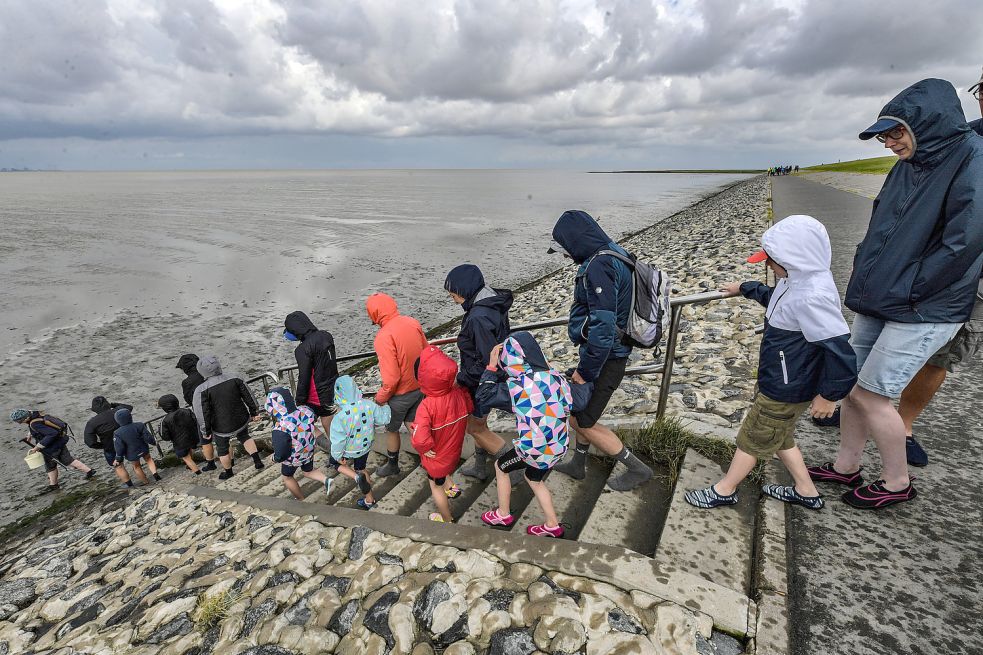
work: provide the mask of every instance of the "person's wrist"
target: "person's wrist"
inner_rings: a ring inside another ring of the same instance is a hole
[[[487,367],[486,365],[486,370],[493,372],[497,372],[497,367],[492,365],[488,365]]]

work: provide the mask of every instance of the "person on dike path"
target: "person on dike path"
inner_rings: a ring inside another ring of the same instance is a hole
[[[37,410],[15,409],[10,414],[10,420],[22,425],[28,425],[29,438],[21,440],[32,446],[31,453],[40,452],[44,459],[44,463],[49,482],[46,492],[59,490],[59,476],[58,465],[74,468],[85,474],[87,480],[95,476],[95,471],[71,455],[67,445],[69,440],[67,423],[52,415],[43,414]]]
[[[551,470],[562,458],[568,447],[568,420],[573,402],[570,385],[559,371],[550,366],[533,334],[518,331],[491,351],[486,369],[482,376],[476,395],[481,411],[487,412],[494,408],[512,412],[516,417],[517,435],[512,442],[513,448],[498,459],[495,471],[499,506],[481,515],[482,521],[491,526],[511,526],[515,520],[510,511],[511,484],[508,473],[521,470],[546,518],[545,524],[527,526],[526,531],[529,535],[562,538],[565,533],[555,512],[552,496],[545,482]],[[506,382],[498,380],[500,369],[508,375]]]
[[[766,262],[778,281],[774,288],[755,281],[729,284],[720,290],[732,294],[738,293],[766,307],[765,330],[760,344],[756,395],[735,440],[737,448],[726,475],[708,488],[687,491],[683,497],[689,504],[706,509],[738,503],[737,487],[750,473],[759,459],[768,459],[777,454],[795,481],[791,487],[768,483],[762,487],[763,493],[779,500],[817,510],[824,506],[824,501],[813,483],[793,436],[798,418],[807,408],[811,416],[819,418],[831,417],[837,402],[848,394],[856,382],[856,358],[849,342],[850,330],[842,315],[840,299],[830,268],[831,248],[826,228],[811,216],[793,215],[773,225],[761,236],[762,250],[748,257],[748,263]]]
[[[375,395],[375,402],[380,405],[388,404],[392,417],[386,429],[387,462],[375,472],[376,476],[383,477],[399,474],[400,426],[405,424],[409,430],[423,396],[413,370],[414,364],[428,344],[425,334],[419,322],[412,318],[399,313],[396,301],[386,293],[374,293],[366,301],[366,311],[372,323],[379,326],[374,341],[374,349],[378,359],[381,384]]]
[[[921,467],[928,465],[928,455],[913,435],[913,424],[932,399],[944,382],[948,373],[954,372],[973,359],[983,343],[983,277],[977,287],[976,299],[970,318],[950,341],[937,351],[919,371],[902,392],[898,409],[905,426],[906,438],[906,456],[909,465]],[[967,90],[978,100],[981,114],[983,114],[983,73],[980,80]],[[977,119],[969,123],[969,127],[978,135],[983,136],[983,119]]]
[[[484,481],[489,478],[487,463],[489,454],[493,454],[496,458],[508,450],[503,438],[488,428],[488,416],[480,413],[475,401],[475,394],[486,363],[493,348],[504,341],[510,333],[509,311],[513,303],[513,294],[510,290],[494,289],[486,285],[485,280],[479,268],[471,264],[462,264],[452,269],[447,275],[444,286],[454,302],[460,305],[465,313],[457,342],[461,364],[456,381],[469,392],[474,409],[468,420],[467,432],[476,442],[474,467],[461,470],[463,475]]]
[[[199,426],[192,410],[188,408],[181,408],[177,397],[172,394],[166,394],[159,398],[157,406],[166,413],[160,424],[160,440],[171,442],[176,456],[182,459],[189,470],[195,475],[199,475],[202,471],[194,460],[192,453],[196,447],[203,445],[200,436]],[[213,461],[209,461],[211,468],[205,470],[212,470],[216,468]]]
[[[133,421],[130,409],[124,407],[116,410],[115,419],[120,427],[115,431],[113,440],[116,459],[113,466],[121,466],[123,461],[128,461],[133,468],[135,477],[143,484],[148,485],[149,481],[142,467],[141,460],[145,463],[154,480],[160,481],[161,477],[157,471],[156,464],[150,454],[150,446],[157,444],[145,423]]]
[[[124,465],[115,466],[116,458],[113,438],[116,430],[120,427],[115,418],[116,410],[122,408],[132,409],[131,405],[120,403],[112,403],[102,396],[97,396],[92,399],[90,410],[96,414],[88,420],[84,428],[84,444],[90,448],[103,451],[105,461],[113,470],[124,488],[134,486]]]
[[[388,425],[391,420],[391,412],[388,406],[379,406],[370,400],[364,398],[360,389],[350,376],[343,375],[337,378],[334,388],[334,402],[338,407],[338,412],[331,423],[330,433],[330,443],[331,455],[329,462],[341,474],[354,480],[364,497],[357,502],[358,508],[369,510],[377,504],[372,494],[372,484],[366,469],[368,455],[373,442],[376,429]]]
[[[458,365],[436,346],[426,346],[415,363],[415,373],[425,397],[418,408],[415,421],[411,429],[413,446],[421,456],[421,465],[426,472],[432,496],[438,511],[429,515],[430,520],[438,522],[454,522],[448,499],[458,497],[462,490],[449,476],[459,465],[469,418],[474,408],[470,393],[457,383]]]
[[[276,387],[268,393],[265,403],[265,408],[273,422],[271,439],[273,447],[272,462],[281,464],[281,474],[284,485],[297,500],[305,500],[300,486],[295,477],[296,471],[300,469],[304,477],[321,482],[324,486],[326,492],[330,493],[331,481],[323,471],[314,469],[314,457],[316,449],[317,425],[317,417],[309,407],[296,405],[288,387]]]
[[[575,385],[594,384],[587,406],[583,410],[574,412],[571,423],[577,433],[576,447],[572,458],[555,466],[555,470],[579,480],[585,477],[586,457],[591,444],[624,465],[627,469],[609,481],[607,486],[617,491],[629,491],[648,481],[652,476],[652,470],[628,450],[612,430],[598,423],[613,393],[621,384],[632,348],[620,338],[628,324],[634,280],[633,273],[626,264],[615,257],[601,254],[601,250],[610,250],[629,257],[627,252],[610,238],[590,215],[583,211],[571,210],[561,215],[552,231],[553,242],[547,253],[552,254],[558,252],[573,260],[578,266],[567,334],[573,343],[579,346],[580,361],[570,378]]]
[[[197,363],[197,368],[205,380],[195,391],[193,399],[193,408],[204,443],[213,442],[224,470],[218,477],[223,480],[233,477],[232,458],[230,452],[230,437],[236,437],[253,460],[255,469],[264,469],[255,441],[249,436],[248,426],[250,421],[258,421],[260,417],[256,402],[246,383],[238,376],[223,372],[218,359],[213,355],[206,355]]]
[[[298,375],[295,400],[298,406],[303,405],[309,407],[320,419],[325,432],[329,432],[333,413],[332,401],[335,391],[335,383],[339,375],[337,366],[335,346],[332,335],[327,331],[318,329],[304,312],[296,311],[289,314],[284,321],[284,337],[289,341],[300,341],[294,352],[298,367]]]
[[[842,403],[839,451],[834,461],[809,468],[813,480],[838,483],[851,487],[842,497],[847,504],[860,509],[879,509],[917,497],[907,471],[904,422],[892,403],[931,356],[952,338],[971,315],[983,265],[983,186],[983,140],[968,127],[954,87],[945,80],[927,79],[910,86],[885,105],[875,122],[858,136],[864,140],[876,137],[899,158],[874,202],[867,234],[858,246],[844,303],[855,312],[851,339],[859,369],[858,383]],[[865,485],[859,463],[868,438],[875,440],[883,466],[878,480]]]

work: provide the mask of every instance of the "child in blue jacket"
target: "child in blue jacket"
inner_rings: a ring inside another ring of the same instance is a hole
[[[738,503],[737,487],[753,469],[758,459],[769,458],[777,454],[793,478],[793,486],[766,484],[761,490],[772,498],[818,510],[825,505],[810,476],[793,436],[797,419],[808,407],[814,419],[832,416],[836,403],[850,392],[857,379],[856,357],[849,343],[849,329],[842,315],[839,295],[830,272],[831,248],[825,227],[811,216],[792,215],[774,225],[762,235],[762,250],[747,259],[751,263],[766,261],[778,280],[774,288],[755,281],[729,285],[721,290],[751,298],[767,307],[765,325],[759,353],[757,394],[737,436],[737,451],[724,478],[709,488],[685,492],[685,500],[696,507],[709,508]]]
[[[350,376],[345,375],[337,378],[334,388],[334,402],[339,410],[334,416],[330,426],[330,441],[331,455],[329,463],[337,469],[338,473],[354,480],[365,497],[356,502],[359,508],[369,510],[376,504],[372,491],[371,481],[366,470],[367,459],[377,429],[387,425],[391,418],[391,411],[388,405],[380,407],[370,400],[363,399],[361,391]]]
[[[154,461],[150,454],[150,445],[157,444],[147,427],[143,422],[134,422],[130,410],[124,407],[117,410],[113,416],[120,427],[114,433],[114,444],[116,456],[114,466],[120,466],[124,459],[132,464],[135,476],[145,485],[149,482],[142,468],[141,459],[146,463],[151,474],[156,481],[161,480]]]

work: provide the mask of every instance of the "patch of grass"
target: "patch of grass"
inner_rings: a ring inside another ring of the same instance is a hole
[[[869,174],[887,174],[898,160],[896,156],[881,157],[856,160],[831,164],[826,164],[805,168],[804,171],[818,171],[841,172]]]
[[[0,543],[4,543],[12,537],[45,520],[60,514],[68,510],[77,510],[81,504],[95,497],[107,495],[114,490],[106,486],[91,483],[80,489],[64,495],[56,499],[47,507],[29,516],[25,516],[14,522],[3,527],[0,531]]]
[[[197,604],[191,615],[192,620],[195,624],[197,631],[206,632],[227,617],[231,608],[239,599],[239,595],[228,590],[211,595],[201,594],[197,597]]]
[[[686,420],[673,416],[664,416],[645,428],[634,431],[622,431],[620,435],[624,442],[637,452],[656,462],[666,465],[669,470],[669,486],[674,486],[677,481],[683,458],[687,449],[691,448],[705,457],[726,467],[733,457],[736,447],[733,443],[725,440],[696,434],[686,429]],[[759,462],[748,479],[759,485],[763,478],[763,462]]]

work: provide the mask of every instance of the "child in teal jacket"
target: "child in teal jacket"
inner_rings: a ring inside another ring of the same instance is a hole
[[[330,433],[331,450],[330,465],[335,467],[339,473],[353,479],[365,497],[357,502],[360,508],[368,510],[372,508],[376,502],[371,492],[371,482],[365,469],[369,451],[373,442],[376,430],[387,425],[391,419],[391,412],[388,406],[379,406],[370,400],[362,398],[362,393],[351,377],[346,375],[336,379],[334,390],[334,403],[340,409],[331,422]]]

